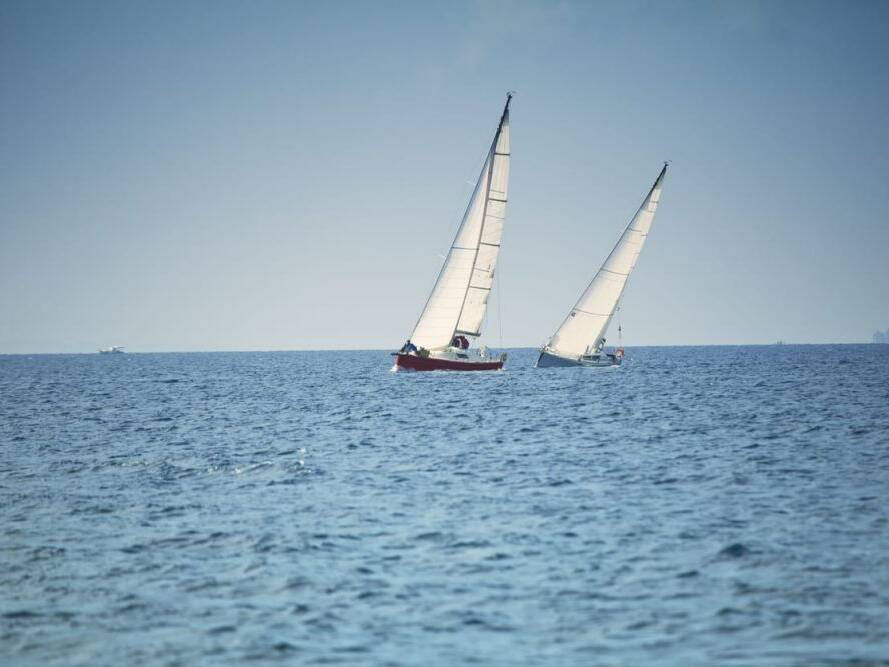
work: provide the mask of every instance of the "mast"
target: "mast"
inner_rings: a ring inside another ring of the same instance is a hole
[[[625,290],[628,279],[635,265],[650,230],[659,200],[667,168],[666,162],[641,205],[601,267],[546,347],[556,355],[568,358],[579,358],[590,348],[596,349],[601,345],[616,308]]]
[[[451,337],[459,333],[472,336],[480,335],[481,322],[484,317],[488,295],[492,289],[491,285],[472,285],[476,272],[482,271],[490,274],[490,282],[493,283],[493,265],[490,269],[479,266],[479,254],[483,241],[491,198],[493,170],[498,157],[509,158],[510,152],[497,153],[497,149],[503,129],[504,123],[508,118],[509,106],[513,95],[509,91],[507,98],[492,145],[487,179],[488,183],[482,217],[482,224],[479,230],[479,235],[475,255],[473,259],[473,271],[463,301],[457,321]],[[463,314],[466,307],[466,301],[472,289],[485,290],[482,300],[482,309],[481,316],[478,321],[477,331],[466,331],[460,329],[461,323],[465,325],[463,321]],[[500,247],[498,234],[497,244],[491,243],[484,244],[494,248],[495,261]],[[503,205],[504,209],[507,202],[505,189],[501,192],[505,197],[495,200]],[[505,216],[497,216],[501,221],[505,220]]]
[[[499,123],[460,226],[444,263],[411,336],[411,340],[417,345],[433,350],[448,348],[456,332],[478,335],[492,283],[505,218],[506,194],[509,166],[509,105],[513,96],[509,93]]]

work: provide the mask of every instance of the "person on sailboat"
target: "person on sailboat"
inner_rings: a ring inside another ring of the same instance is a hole
[[[410,339],[408,339],[404,345],[400,350],[400,353],[408,354],[417,352],[417,347],[412,343]]]
[[[464,350],[468,349],[470,345],[468,339],[462,335],[458,335],[453,338],[451,345],[456,348]]]

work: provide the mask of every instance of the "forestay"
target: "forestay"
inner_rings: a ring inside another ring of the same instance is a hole
[[[430,296],[411,336],[413,343],[433,351],[448,347],[456,333],[479,336],[493,282],[505,218],[509,169],[510,140],[509,131],[509,95],[499,125],[459,229]]]
[[[665,164],[650,191],[618,242],[569,315],[547,345],[547,349],[559,356],[576,359],[586,353],[597,350],[603,342],[606,331],[650,230],[659,200],[667,167]]]

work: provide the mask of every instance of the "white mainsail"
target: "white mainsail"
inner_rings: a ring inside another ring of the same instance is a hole
[[[565,320],[546,346],[546,350],[558,356],[568,358],[578,358],[587,353],[596,351],[603,343],[606,331],[650,230],[660,197],[667,167],[666,163],[648,194],[616,245],[600,269]]]
[[[511,95],[508,95],[505,107],[492,143],[461,224],[435,285],[411,337],[413,344],[433,351],[447,348],[456,333],[479,336],[492,286],[501,241],[506,209],[510,151],[509,110]]]

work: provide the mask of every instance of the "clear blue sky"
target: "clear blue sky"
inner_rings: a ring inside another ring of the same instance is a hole
[[[622,317],[627,345],[867,341],[876,329],[889,327],[889,2],[628,2],[614,3],[500,2],[27,2],[0,3],[0,352],[89,351],[120,343],[135,351],[397,347],[411,331],[449,245],[508,90],[517,90],[512,117],[513,158],[510,202],[498,286],[505,346],[537,345],[552,333],[612,246],[665,159],[673,161],[654,229],[627,291]],[[496,300],[486,341],[500,344]]]

